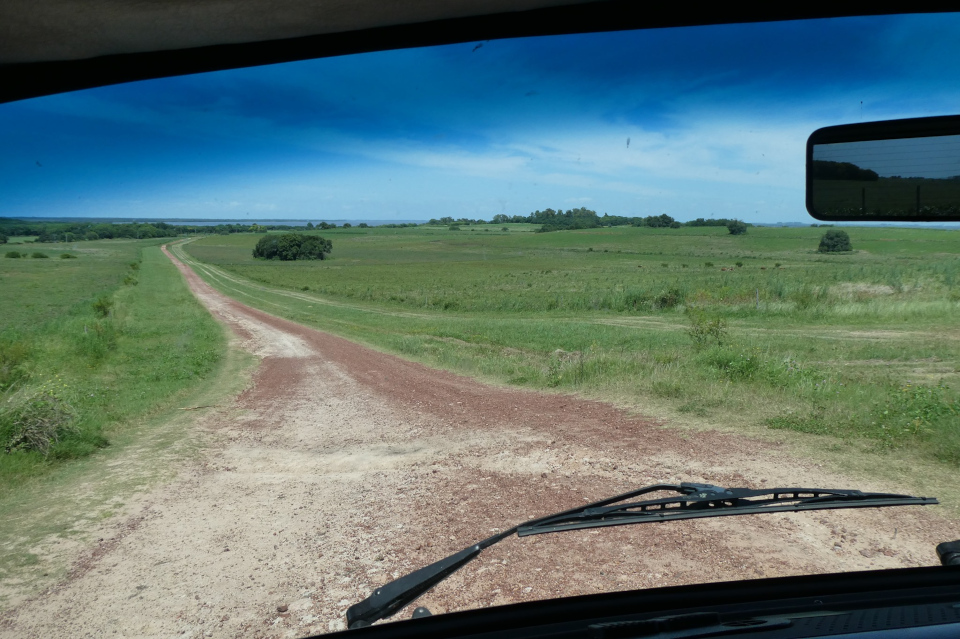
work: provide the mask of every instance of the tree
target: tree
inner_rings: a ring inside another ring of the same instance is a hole
[[[730,234],[733,235],[741,235],[747,233],[747,226],[744,222],[737,220],[730,220],[726,225]]]
[[[847,252],[853,250],[849,236],[845,231],[839,230],[829,230],[822,237],[819,245],[818,252],[824,253],[829,252]]]
[[[282,261],[307,260],[323,260],[332,249],[332,241],[315,235],[303,235],[295,233],[278,234],[266,235],[259,240],[253,251],[253,257],[263,259],[278,259]]]

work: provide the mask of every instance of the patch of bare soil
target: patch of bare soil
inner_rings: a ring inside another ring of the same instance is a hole
[[[831,474],[770,444],[727,434],[686,432],[625,413],[609,405],[565,396],[493,387],[386,355],[244,306],[217,293],[177,261],[194,292],[262,361],[251,388],[201,422],[212,443],[204,462],[146,496],[131,518],[114,522],[111,534],[84,552],[64,582],[0,615],[0,636],[66,636],[296,637],[342,629],[345,609],[382,584],[524,520],[656,482],[694,481],[730,486],[835,486],[894,491],[898,488]],[[418,601],[435,613],[558,596],[746,578],[936,564],[935,544],[958,536],[952,524],[923,508],[831,511],[667,523],[506,539]]]

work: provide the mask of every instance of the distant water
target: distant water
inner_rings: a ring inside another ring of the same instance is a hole
[[[415,223],[424,223],[428,220],[395,219],[391,220],[337,219],[314,219],[308,220],[286,219],[253,219],[249,218],[237,219],[216,219],[162,218],[105,218],[83,217],[24,217],[15,218],[26,221],[57,222],[127,223],[153,223],[164,222],[177,225],[214,226],[222,224],[233,224],[250,225],[254,224],[273,225],[304,226],[309,222],[316,224],[322,221],[340,226],[344,223],[349,223],[355,226],[363,221],[371,226],[386,224]]]

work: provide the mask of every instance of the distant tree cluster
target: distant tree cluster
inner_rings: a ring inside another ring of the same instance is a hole
[[[433,225],[444,225],[448,226],[455,225],[461,226],[482,225],[489,223],[487,221],[480,219],[472,219],[463,217],[455,220],[452,216],[446,216],[438,219],[432,219],[426,224]],[[411,224],[411,226],[418,226],[415,224]]]
[[[595,211],[581,207],[577,209],[563,210],[546,209],[542,211],[538,210],[526,216],[517,215],[511,216],[500,214],[493,217],[491,224],[518,223],[541,224],[540,232],[546,232],[563,230],[584,229],[613,226],[630,226],[660,228],[678,228],[683,225],[667,214],[642,217],[613,216],[606,214],[600,216]]]
[[[819,160],[814,160],[812,169],[813,179],[831,180],[879,181],[879,176],[875,171],[868,169],[864,169],[850,162],[839,162]]]
[[[829,230],[822,237],[817,251],[823,253],[830,252],[845,252],[852,251],[852,245],[849,236],[845,231],[839,230]]]
[[[253,250],[253,257],[261,259],[288,261],[301,260],[322,260],[332,251],[332,242],[319,236],[293,233],[264,235]]]
[[[738,222],[739,220],[727,218],[712,218],[710,219],[699,218],[686,222],[683,226],[696,227],[727,227],[732,222]],[[750,224],[744,223],[750,226]]]
[[[237,224],[239,223],[208,225],[179,225],[162,222],[141,223],[137,222],[120,223],[80,221],[74,222],[37,222],[6,218],[0,218],[0,236],[36,236],[35,242],[41,243],[56,242],[71,242],[121,238],[141,239],[175,237],[180,235],[213,234],[224,235],[247,232],[264,232],[268,230],[291,230],[297,227],[286,225]]]

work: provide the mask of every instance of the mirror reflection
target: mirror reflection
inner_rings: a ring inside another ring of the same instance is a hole
[[[867,219],[960,219],[960,135],[939,136],[818,144],[813,145],[811,171],[813,204],[817,213],[828,219],[846,220]]]

